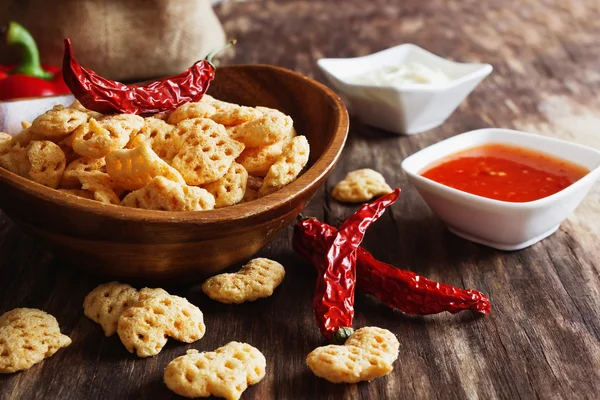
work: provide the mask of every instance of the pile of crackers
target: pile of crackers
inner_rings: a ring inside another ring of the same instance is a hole
[[[69,194],[95,200],[104,203],[154,210],[177,211],[198,211],[229,206],[250,201],[274,192],[295,180],[308,162],[310,147],[305,137],[296,135],[292,119],[278,110],[264,107],[247,107],[218,100],[206,94],[200,102],[184,104],[172,112],[145,117],[129,114],[104,115],[85,109],[77,100],[70,107],[56,106],[36,118],[31,124],[23,122],[23,131],[14,137],[0,131],[0,166],[33,181]]]

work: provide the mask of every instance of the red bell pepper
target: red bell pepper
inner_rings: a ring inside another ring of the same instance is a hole
[[[1,30],[5,35],[7,44],[20,46],[22,50],[21,62],[15,66],[0,66],[0,100],[5,100],[19,98],[35,97],[70,93],[70,92],[63,79],[60,67],[41,65],[38,49],[34,39],[24,27],[15,22],[11,22]]]

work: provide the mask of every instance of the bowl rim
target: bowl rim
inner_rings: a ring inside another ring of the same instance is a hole
[[[333,134],[321,155],[310,168],[304,171],[296,180],[277,191],[254,201],[217,209],[201,211],[165,211],[138,209],[117,205],[100,203],[94,200],[84,198],[50,188],[20,176],[0,167],[0,180],[19,189],[28,194],[50,202],[105,217],[136,222],[165,223],[177,223],[183,220],[187,223],[213,224],[225,221],[230,222],[255,217],[291,203],[293,199],[299,196],[310,188],[314,182],[320,181],[335,165],[340,157],[346,141],[349,128],[349,117],[344,104],[337,94],[323,84],[294,71],[282,67],[265,64],[239,64],[241,65],[224,66],[219,69],[245,70],[250,69],[276,71],[308,82],[324,92],[328,101],[333,105],[335,116],[335,125]]]
[[[515,144],[503,139],[502,135],[508,133],[512,135],[533,138],[539,141],[553,142],[574,148],[579,150],[595,152],[600,159],[600,150],[573,142],[517,130],[498,128],[485,128],[470,131],[451,137],[427,147],[415,153],[403,160],[401,167],[404,173],[410,178],[414,185],[421,184],[434,189],[439,193],[461,198],[473,204],[494,207],[500,207],[513,211],[538,209],[560,200],[565,196],[587,184],[590,180],[594,181],[600,174],[600,163],[578,180],[561,190],[549,196],[526,202],[510,202],[488,198],[453,188],[422,176],[419,172],[429,164],[462,150],[455,150],[429,161],[417,171],[407,166],[410,162],[423,156],[424,151],[434,148],[440,148],[452,141],[465,137],[482,135],[492,133],[498,135],[496,139],[487,139],[470,147],[479,146],[488,143],[501,143],[519,147],[527,147],[535,151],[547,153],[534,147]]]
[[[321,58],[317,60],[317,64],[323,72],[339,81],[342,84],[350,88],[355,88],[375,90],[379,89],[394,90],[400,93],[417,92],[440,93],[479,79],[484,80],[493,70],[493,65],[486,63],[464,63],[446,59],[419,46],[412,43],[404,43],[377,52],[362,56],[345,58]],[[381,57],[384,54],[398,52],[402,50],[404,47],[410,51],[424,54],[428,57],[436,59],[442,64],[447,65],[476,66],[478,69],[443,84],[420,85],[412,84],[398,84],[380,85],[357,83],[352,83],[332,72],[326,65],[332,62],[336,63],[351,62],[355,60]]]

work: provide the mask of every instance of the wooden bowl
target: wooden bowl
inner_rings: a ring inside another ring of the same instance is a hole
[[[250,258],[293,221],[321,186],[339,158],[347,136],[349,122],[347,112],[340,98],[324,85],[295,72],[278,67],[265,65],[220,67],[208,93],[219,99],[249,106],[261,105],[278,109],[292,117],[298,134],[306,135],[311,147],[310,159],[305,171],[298,179],[275,193],[251,202],[215,210],[195,212],[170,212],[145,210],[105,204],[65,194],[26,179],[0,168],[0,207],[22,230],[44,242],[59,258],[91,273],[121,280],[177,283],[201,279]],[[20,117],[11,114],[24,107],[24,102],[0,102],[0,131],[12,120]],[[56,99],[49,98],[37,112],[39,114],[56,103]]]

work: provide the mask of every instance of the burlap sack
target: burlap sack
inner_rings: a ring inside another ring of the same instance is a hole
[[[12,20],[22,23],[36,38],[44,64],[62,65],[63,39],[68,36],[72,40],[75,57],[83,65],[110,79],[131,81],[173,75],[184,71],[196,61],[205,57],[207,53],[225,44],[225,36],[222,28],[212,9],[210,0],[0,0],[0,25]],[[14,52],[8,52],[3,43],[0,47],[0,63],[4,64],[14,57]]]

